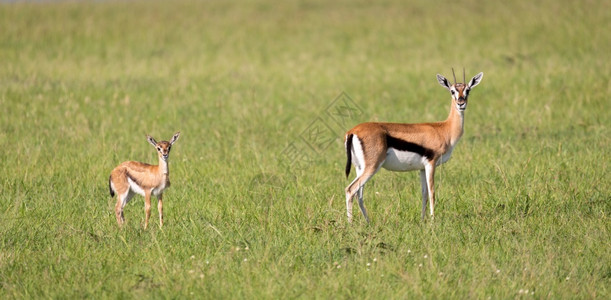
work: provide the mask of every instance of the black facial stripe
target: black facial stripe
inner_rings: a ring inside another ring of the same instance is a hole
[[[420,155],[425,157],[429,160],[433,159],[435,155],[434,151],[417,144],[413,143],[397,138],[387,135],[386,140],[387,138],[387,146],[398,150],[403,151],[412,152]]]

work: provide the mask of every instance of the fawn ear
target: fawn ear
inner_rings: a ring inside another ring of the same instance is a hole
[[[179,138],[180,134],[180,132],[177,132],[177,134],[176,132],[170,141],[170,144],[172,144]]]
[[[450,85],[447,79],[441,75],[439,74],[437,74],[437,79],[440,84],[441,85],[447,89],[450,90]]]
[[[479,84],[481,81],[483,77],[483,72],[480,72],[480,73],[476,75],[470,80],[468,84],[468,88],[471,88]]]
[[[147,141],[155,147],[157,146],[157,143],[155,139],[149,135],[147,135]]]

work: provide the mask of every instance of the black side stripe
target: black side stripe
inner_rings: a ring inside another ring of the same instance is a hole
[[[427,158],[428,160],[432,160],[435,156],[435,154],[433,150],[424,147],[420,145],[387,135],[386,137],[387,141],[387,146],[401,151],[406,151],[416,153]]]

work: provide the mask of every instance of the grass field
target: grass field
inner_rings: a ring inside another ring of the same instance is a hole
[[[0,4],[0,190],[0,298],[323,298],[371,299],[408,298],[509,299],[609,298],[611,283],[611,195],[610,156],[611,6],[609,1],[418,1],[253,1],[67,2]],[[344,189],[354,175],[344,178],[343,132],[362,121],[429,122],[447,118],[450,94],[435,81],[436,72],[451,78],[451,66],[472,76],[483,70],[484,80],[472,93],[466,114],[465,133],[451,160],[436,172],[436,218],[420,221],[419,173],[379,172],[366,187],[365,199],[372,222],[367,225],[355,206],[355,223],[346,223]],[[147,133],[162,141],[177,131],[182,132],[170,156],[172,186],[164,195],[165,226],[160,230],[155,208],[149,229],[143,231],[144,213],[142,196],[134,198],[126,207],[127,226],[118,229],[107,184],[111,169],[126,159],[156,163],[155,151],[144,138]],[[356,109],[338,123],[331,112],[341,104]]]

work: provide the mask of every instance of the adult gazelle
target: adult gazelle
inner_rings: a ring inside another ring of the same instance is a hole
[[[345,189],[348,222],[352,221],[353,196],[358,195],[359,207],[368,223],[369,219],[363,200],[363,189],[368,180],[382,167],[390,171],[401,172],[419,170],[420,174],[422,193],[422,219],[425,215],[427,200],[430,200],[430,216],[434,217],[435,196],[434,191],[434,175],[436,166],[444,163],[449,160],[453,150],[463,134],[464,114],[471,89],[480,83],[484,74],[480,72],[467,83],[457,83],[454,75],[454,84],[450,84],[446,78],[438,74],[437,81],[451,93],[451,104],[449,116],[445,121],[428,123],[394,123],[372,122],[360,124],[348,131],[345,136],[345,147],[347,156],[346,177],[350,172],[351,164],[355,165],[356,177]]]

